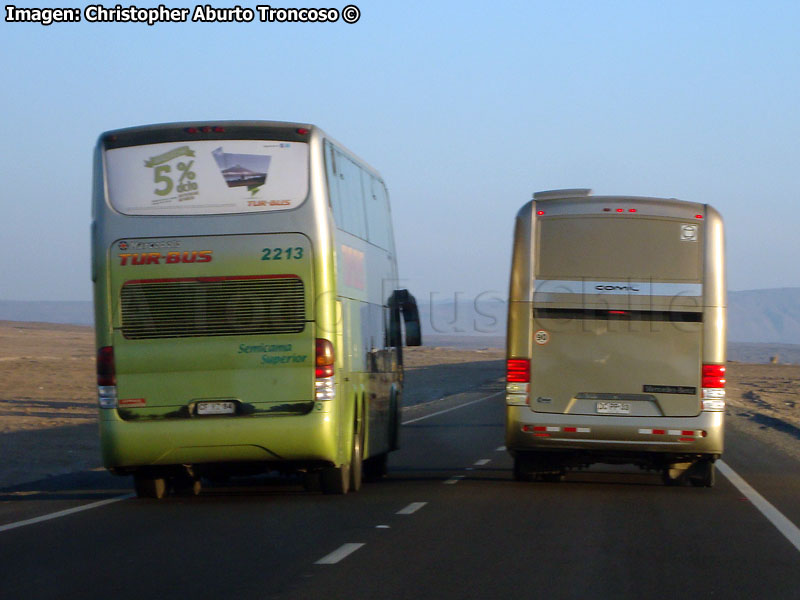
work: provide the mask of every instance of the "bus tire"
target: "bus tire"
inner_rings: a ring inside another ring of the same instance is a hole
[[[134,478],[135,491],[138,498],[150,498],[161,499],[167,496],[168,489],[166,477],[155,477],[136,474]]]
[[[513,477],[515,481],[521,481],[528,482],[533,480],[533,474],[530,468],[529,461],[519,454],[513,458]]]
[[[178,476],[173,481],[173,487],[175,495],[186,496],[198,496],[202,489],[202,484],[200,479],[198,478],[183,476]]]
[[[687,480],[687,473],[690,465],[686,463],[671,463],[664,466],[662,470],[662,482],[667,486],[681,486],[685,484]]]
[[[350,471],[349,464],[344,464],[339,467],[327,467],[322,470],[320,480],[322,490],[324,494],[337,495],[342,495],[347,493],[349,489],[350,477]]]
[[[389,449],[390,451],[399,449],[399,440],[400,434],[399,430],[400,426],[400,415],[399,400],[397,392],[393,389],[391,394],[389,412],[389,424],[388,428],[389,444]]]
[[[555,483],[559,483],[564,481],[566,474],[563,470],[554,472],[543,473],[539,475],[540,480],[544,482]]]
[[[321,471],[317,470],[309,470],[302,474],[302,483],[305,490],[309,492],[319,492],[322,490],[321,475]]]
[[[715,483],[715,466],[712,460],[699,460],[691,466],[688,477],[690,484],[694,487],[713,487]]]
[[[363,454],[364,434],[363,427],[360,427],[361,430],[353,436],[353,444],[349,469],[350,479],[349,483],[350,491],[355,492],[359,491],[361,487],[363,474]]]
[[[377,481],[387,474],[388,470],[388,453],[383,453],[364,460],[363,463],[363,470],[364,478],[369,482]]]

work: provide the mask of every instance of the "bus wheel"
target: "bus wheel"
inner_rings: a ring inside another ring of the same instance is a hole
[[[340,467],[327,467],[322,470],[321,475],[321,485],[323,493],[328,494],[336,494],[340,495],[348,492],[350,480],[349,465],[343,465]]]
[[[690,463],[670,463],[663,467],[662,474],[662,482],[668,486],[680,486],[685,484]]]
[[[352,452],[349,471],[350,477],[349,486],[351,491],[356,492],[360,490],[362,481],[363,467],[363,427],[362,431],[354,435]]]
[[[202,486],[201,479],[184,475],[176,477],[173,481],[173,488],[176,495],[189,496],[197,496],[201,493]]]
[[[304,490],[311,492],[318,492],[322,490],[321,471],[317,470],[310,470],[303,473],[302,479]]]
[[[364,477],[368,482],[377,481],[387,474],[388,470],[388,453],[383,453],[369,458],[363,461],[363,471]]]
[[[135,489],[137,497],[142,498],[152,498],[161,499],[167,496],[167,480],[163,477],[150,477],[143,475],[135,474],[134,479]]]
[[[715,482],[715,464],[710,460],[699,460],[693,464],[688,473],[688,478],[691,485],[695,487],[713,487]]]
[[[545,482],[556,483],[563,482],[565,478],[566,474],[564,471],[553,472],[543,473],[539,475],[540,480]]]
[[[520,455],[516,455],[513,460],[513,476],[515,481],[533,481],[533,475],[531,471],[529,461]]]

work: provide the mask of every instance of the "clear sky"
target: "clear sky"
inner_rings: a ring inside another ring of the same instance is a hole
[[[89,239],[92,148],[101,131],[138,124],[190,120],[257,119],[311,122],[319,125],[382,172],[392,199],[401,275],[418,296],[506,291],[513,217],[534,190],[590,186],[596,193],[663,196],[713,204],[727,219],[729,288],[800,287],[800,2],[783,2],[584,2],[356,1],[362,15],[358,23],[312,24],[56,24],[49,26],[0,22],[0,175],[0,300],[89,300]],[[345,6],[326,0],[326,4],[275,2],[272,6]],[[168,7],[196,6],[163,0]],[[58,6],[86,7],[66,0]]]

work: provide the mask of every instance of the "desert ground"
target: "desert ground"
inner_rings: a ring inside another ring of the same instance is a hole
[[[0,321],[0,489],[65,473],[100,468],[99,440],[97,430],[94,343],[91,327],[5,321]],[[728,424],[746,431],[799,456],[800,420],[800,364],[751,364],[730,362],[728,370]],[[412,415],[421,404],[432,402],[488,382],[498,381],[503,375],[503,351],[499,349],[471,350],[425,346],[405,349],[405,410]]]

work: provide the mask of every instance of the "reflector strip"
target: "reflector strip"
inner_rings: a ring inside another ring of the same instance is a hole
[[[541,437],[548,437],[550,436],[544,432],[558,432],[562,431],[561,427],[557,426],[529,425],[523,425],[521,429],[525,432],[535,432],[542,433]],[[563,431],[568,433],[590,433],[592,429],[584,427],[576,427],[564,426]]]
[[[637,430],[639,434],[652,435],[660,435],[683,436],[687,436],[681,439],[681,441],[694,441],[694,438],[689,436],[704,436],[704,432],[701,430],[685,430],[669,429],[671,430],[657,429],[641,428]]]

